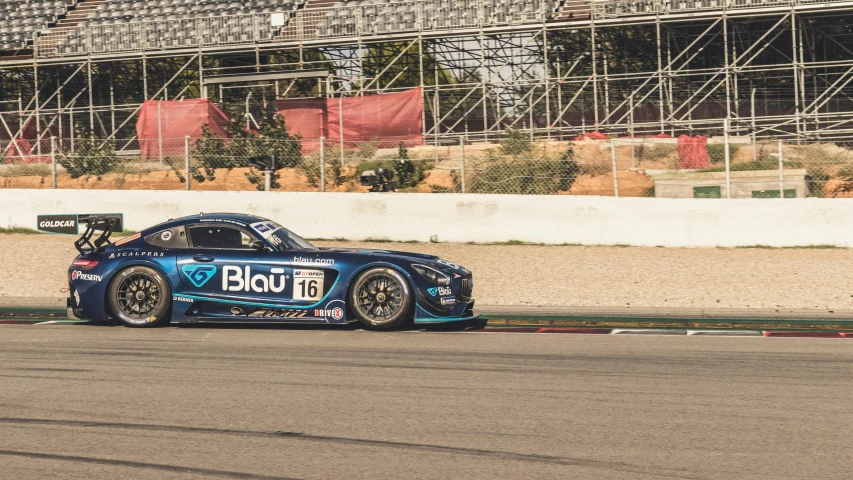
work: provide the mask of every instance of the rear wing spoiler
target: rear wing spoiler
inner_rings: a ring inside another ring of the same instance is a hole
[[[112,233],[123,231],[123,214],[70,214],[68,215],[39,215],[37,219],[38,225],[38,230],[45,232],[78,235],[80,224],[85,224],[86,228],[82,235],[74,243],[75,248],[82,254],[100,250],[107,244]],[[93,241],[91,241],[96,232],[101,232]]]

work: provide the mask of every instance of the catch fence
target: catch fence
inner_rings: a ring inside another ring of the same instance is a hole
[[[757,141],[745,136],[671,138],[667,137],[533,140],[525,131],[511,131],[507,137],[489,142],[471,142],[459,137],[452,144],[408,145],[398,140],[347,142],[326,139],[298,141],[292,138],[202,138],[156,139],[143,146],[137,139],[51,138],[40,142],[0,141],[0,186],[7,188],[68,188],[166,190],[241,190],[321,192],[359,192],[380,191],[396,186],[397,192],[518,194],[543,195],[551,194],[647,197],[749,198],[853,197],[853,151],[843,141],[800,145],[779,140]]]

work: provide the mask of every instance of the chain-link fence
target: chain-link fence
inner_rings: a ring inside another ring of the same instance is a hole
[[[433,193],[547,194],[621,196],[631,197],[752,198],[853,197],[853,145],[841,143],[820,143],[801,145],[775,140],[754,140],[748,136],[672,137],[665,135],[642,138],[619,137],[596,140],[535,140],[525,131],[511,131],[498,141],[469,143],[460,138],[443,139],[444,145],[411,145],[395,140],[357,142],[264,138],[135,139],[51,138],[36,142],[0,140],[0,186],[7,188],[40,188],[233,190],[343,192],[391,191]]]

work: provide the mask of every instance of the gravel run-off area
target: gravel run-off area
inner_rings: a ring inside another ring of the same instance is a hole
[[[479,305],[529,305],[595,307],[626,307],[853,309],[853,249],[764,249],[758,248],[710,249],[575,246],[434,244],[316,241],[317,246],[342,247],[360,247],[410,251],[434,254],[471,269],[475,276],[475,297]],[[0,307],[4,297],[65,297],[63,290],[67,285],[67,268],[76,254],[71,237],[50,235],[0,234]]]

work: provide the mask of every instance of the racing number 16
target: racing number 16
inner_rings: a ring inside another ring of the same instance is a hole
[[[302,279],[297,282],[297,285],[300,289],[300,296],[303,298],[313,298],[317,297],[318,290],[317,286],[318,280],[308,280]]]
[[[320,270],[302,270],[298,269],[294,271],[294,283],[293,300],[303,300],[314,301],[318,300],[322,297],[324,288],[324,272]]]

